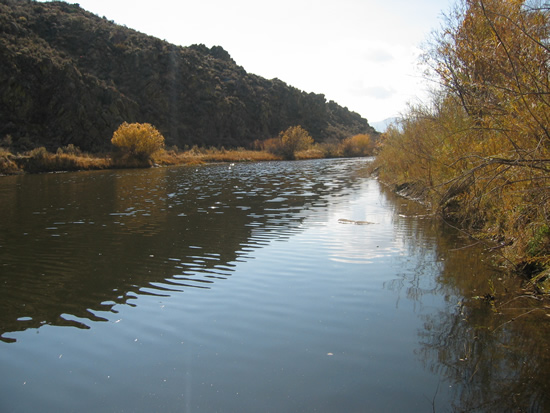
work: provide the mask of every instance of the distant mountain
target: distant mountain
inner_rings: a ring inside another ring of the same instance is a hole
[[[104,150],[108,147],[113,131],[123,122],[147,122],[156,126],[165,137],[168,145],[246,146],[255,140],[273,137],[291,125],[302,125],[318,141],[344,138],[355,134],[375,132],[367,120],[332,101],[327,102],[323,94],[305,93],[277,79],[270,80],[248,73],[234,62],[229,53],[219,46],[209,48],[203,45],[180,47],[121,26],[81,9],[78,5],[61,2],[40,3],[28,0],[0,0],[0,140],[10,134],[14,146],[19,149],[42,145],[52,149],[71,143],[85,150]]]
[[[386,131],[388,126],[393,123],[399,120],[401,118],[397,117],[390,117],[378,122],[372,122],[371,125],[375,130],[382,133]]]

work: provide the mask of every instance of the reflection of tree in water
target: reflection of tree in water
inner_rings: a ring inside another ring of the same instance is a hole
[[[495,320],[502,320],[502,317],[494,317],[482,302],[479,308],[457,308],[455,312],[442,313],[435,317],[426,319],[425,330],[421,335],[422,339],[421,357],[431,370],[444,376],[452,383],[457,392],[454,406],[456,411],[524,411],[543,412],[548,410],[550,400],[548,394],[550,382],[548,348],[548,329],[539,323],[530,321],[514,323],[513,328],[497,328]],[[547,330],[542,334],[535,334],[539,329]]]
[[[409,254],[419,258],[417,266],[386,286],[399,294],[404,290],[408,299],[417,301],[415,309],[424,320],[424,328],[419,334],[421,341],[417,353],[425,366],[437,375],[441,375],[454,390],[454,403],[449,409],[462,412],[516,412],[520,411],[543,412],[550,410],[550,326],[541,302],[530,297],[516,298],[517,286],[515,280],[503,279],[484,262],[486,258],[480,246],[459,248],[472,241],[461,239],[441,223],[425,221],[413,217],[422,212],[409,212],[415,206],[402,199],[393,199],[396,216],[403,215],[396,220],[396,231],[405,239]],[[430,295],[443,295],[447,304],[445,309],[435,314],[421,311],[422,303]],[[438,274],[433,285],[428,281],[430,273]],[[498,296],[494,302],[492,295]],[[385,194],[391,200],[391,194]]]
[[[99,321],[118,304],[132,304],[132,299],[144,294],[165,295],[191,288],[210,288],[215,281],[230,276],[237,261],[245,259],[253,249],[262,247],[274,239],[287,237],[301,230],[299,226],[311,208],[323,208],[328,202],[324,197],[341,195],[352,189],[365,162],[352,161],[269,163],[258,165],[216,165],[193,168],[162,168],[150,170],[121,171],[21,177],[22,185],[6,187],[6,201],[0,208],[11,220],[0,224],[0,234],[7,234],[0,250],[2,297],[0,301],[0,337],[9,341],[2,333],[37,328],[44,324],[65,325],[87,328],[87,320]]]

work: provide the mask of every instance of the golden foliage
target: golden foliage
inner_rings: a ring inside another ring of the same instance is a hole
[[[280,132],[278,137],[265,140],[262,144],[263,149],[276,155],[281,156],[286,159],[295,159],[296,152],[309,150],[315,141],[313,139],[305,129],[300,126],[292,126],[283,131]]]
[[[314,141],[307,131],[300,126],[293,126],[280,133],[279,138],[280,136],[285,153],[291,153],[293,154],[298,151],[306,150],[312,145]]]
[[[531,8],[522,1],[510,0],[464,0],[449,17],[447,23],[425,56],[437,80],[443,87],[428,104],[411,107],[400,125],[389,129],[382,138],[380,152],[376,162],[383,180],[427,189],[427,199],[436,210],[502,243],[503,260],[516,270],[537,271],[550,264],[550,242],[547,229],[550,216],[550,102],[550,51],[546,44],[550,34],[550,16],[541,9]]]
[[[39,147],[34,149],[23,155],[17,155],[9,154],[9,157],[18,168],[17,170],[8,171],[3,173],[8,173],[29,172],[33,173],[44,172],[105,169],[112,166],[110,159],[103,157],[93,156],[83,153],[76,147],[72,146],[67,146],[68,150],[78,153],[65,153],[63,149],[54,154],[47,151],[45,147]]]
[[[111,141],[113,145],[121,150],[124,155],[144,161],[149,160],[154,153],[164,148],[164,137],[155,127],[148,123],[135,123],[129,124],[125,121],[114,133]]]
[[[21,170],[14,160],[14,156],[8,151],[0,147],[0,174],[13,174],[21,172]]]
[[[344,139],[341,144],[341,151],[342,155],[346,157],[350,157],[369,156],[373,154],[374,145],[373,141],[369,135],[365,134],[359,134],[348,138]]]

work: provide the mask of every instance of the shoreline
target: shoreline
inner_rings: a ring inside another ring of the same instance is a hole
[[[158,166],[197,165],[202,164],[232,162],[253,162],[276,161],[285,160],[282,156],[275,155],[267,151],[239,149],[233,149],[229,150],[212,148],[208,149],[200,149],[196,148],[186,151],[177,151],[173,150],[163,151],[153,155],[150,159],[141,161],[133,159],[118,159],[108,154],[70,153],[51,153],[41,147],[24,154],[16,154],[0,149],[0,176],[6,176],[47,173],[71,172],[97,170],[147,168]],[[306,150],[296,154],[295,160],[330,158],[334,156],[326,156],[319,150]]]

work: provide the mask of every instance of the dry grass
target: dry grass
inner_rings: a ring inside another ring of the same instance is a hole
[[[57,149],[56,153],[49,152],[43,147],[37,148],[23,154],[14,154],[5,149],[0,148],[0,174],[34,173],[64,171],[92,170],[116,168],[144,168],[156,165],[166,166],[177,165],[194,165],[210,163],[226,162],[230,163],[274,161],[283,160],[283,156],[264,150],[250,150],[242,148],[227,150],[223,148],[200,148],[196,146],[188,150],[182,151],[175,147],[168,150],[163,149],[156,152],[148,159],[140,159],[130,156],[117,153],[117,156],[97,155],[84,153],[72,145]],[[295,153],[295,159],[299,160],[312,159],[318,159],[337,156],[323,144],[316,144]]]
[[[206,149],[195,148],[185,151],[170,150],[158,152],[152,156],[153,162],[159,165],[172,165],[213,163],[220,162],[254,162],[280,160],[281,158],[267,152],[241,149],[229,150],[212,148]]]
[[[262,151],[242,150],[234,150],[230,151],[226,151],[218,153],[207,154],[202,157],[205,162],[252,162],[267,161],[280,160],[281,158],[277,156],[267,152]]]
[[[104,169],[112,167],[112,163],[111,159],[106,157],[92,156],[88,154],[81,153],[73,154],[59,152],[55,154],[48,152],[42,147],[33,150],[24,155],[15,157],[17,163],[23,171],[32,173],[41,172],[70,171],[87,170]]]
[[[14,154],[4,149],[0,149],[0,174],[8,175],[27,172],[32,173],[46,172],[103,169],[111,168],[113,166],[110,158],[90,155],[81,153],[75,154],[71,154],[59,152],[55,154],[49,152],[42,147],[23,154]]]
[[[321,159],[326,157],[325,154],[321,148],[317,147],[313,147],[306,150],[296,152],[295,155],[295,160],[316,159]]]

